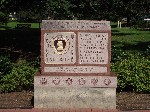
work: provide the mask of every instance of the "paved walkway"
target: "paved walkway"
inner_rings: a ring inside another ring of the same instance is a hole
[[[125,111],[111,110],[107,110],[93,109],[41,109],[33,108],[31,109],[0,109],[0,112],[150,112],[150,110],[139,110]]]

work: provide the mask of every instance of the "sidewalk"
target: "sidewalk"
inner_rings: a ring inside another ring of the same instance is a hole
[[[107,110],[101,109],[103,110],[97,109],[41,109],[33,108],[31,109],[0,109],[0,112],[150,112],[150,110],[136,110],[126,111],[112,110]]]

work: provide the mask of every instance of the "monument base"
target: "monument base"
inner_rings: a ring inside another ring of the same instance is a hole
[[[44,85],[40,85],[36,84],[39,83],[39,76],[35,76],[34,79],[34,108],[48,108],[67,109],[72,109],[89,108],[108,109],[116,109],[116,87],[53,87],[47,84],[50,82],[46,82],[46,79],[43,79],[43,82],[40,82]],[[50,76],[45,76],[45,78],[48,78]]]

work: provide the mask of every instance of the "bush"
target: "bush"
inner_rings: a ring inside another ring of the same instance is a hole
[[[34,14],[36,13],[31,10],[27,10],[25,11],[21,11],[18,13],[19,21],[20,22],[32,22],[30,23],[35,22],[39,22],[40,16],[39,12],[38,14]]]
[[[0,11],[0,24],[7,23],[8,19],[8,18],[7,14],[4,13]]]
[[[150,28],[150,22],[148,21],[144,21],[144,19],[140,20],[132,20],[131,23],[133,28],[142,28],[142,29],[146,28]]]
[[[0,56],[0,80],[6,75],[10,73],[12,69],[12,64],[9,58],[9,56]]]
[[[118,90],[121,91],[125,91],[127,90],[137,92],[150,92],[150,60],[142,55],[142,54],[135,51],[136,52],[130,51],[124,51],[124,52],[121,50],[116,50],[114,51],[112,57],[113,55],[111,66],[111,70],[117,74],[118,82]]]
[[[0,92],[5,92],[3,91],[7,92],[14,91],[18,91],[32,89],[33,85],[34,74],[36,71],[36,69],[28,63],[26,62],[21,62],[17,64],[15,64],[10,73],[3,77],[3,79],[1,81],[2,84],[0,86]]]
[[[34,61],[31,62],[31,65],[38,69],[40,69],[40,56],[39,56],[35,58]]]

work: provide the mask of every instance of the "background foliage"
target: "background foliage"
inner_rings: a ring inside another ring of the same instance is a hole
[[[7,23],[8,19],[8,18],[7,14],[0,11],[0,24]]]
[[[37,62],[32,63],[32,64],[28,62],[22,60],[17,63],[15,63],[11,62],[9,58],[1,56],[0,59],[1,60],[0,63],[1,68],[0,81],[0,92],[6,92],[15,91],[30,90],[32,89],[33,91],[33,85],[34,75],[38,68],[35,68],[33,65]]]
[[[137,20],[135,21],[142,20],[145,18],[149,17],[150,11],[150,1],[148,0],[100,0],[51,0],[25,0],[27,1],[21,0],[2,0],[0,3],[0,10],[4,13],[16,12],[19,19],[24,13],[29,20],[40,20],[49,18],[52,19],[88,19],[103,20],[108,19],[106,20],[116,21],[126,17],[127,19],[128,27],[133,19]],[[30,13],[28,14],[25,13]]]
[[[113,53],[112,58],[113,59],[111,65],[111,70],[115,72],[117,74],[118,82],[118,90],[121,91],[126,91],[143,92],[150,92],[150,58],[145,58],[145,56],[143,54],[136,51],[125,51],[117,49],[113,49]]]

